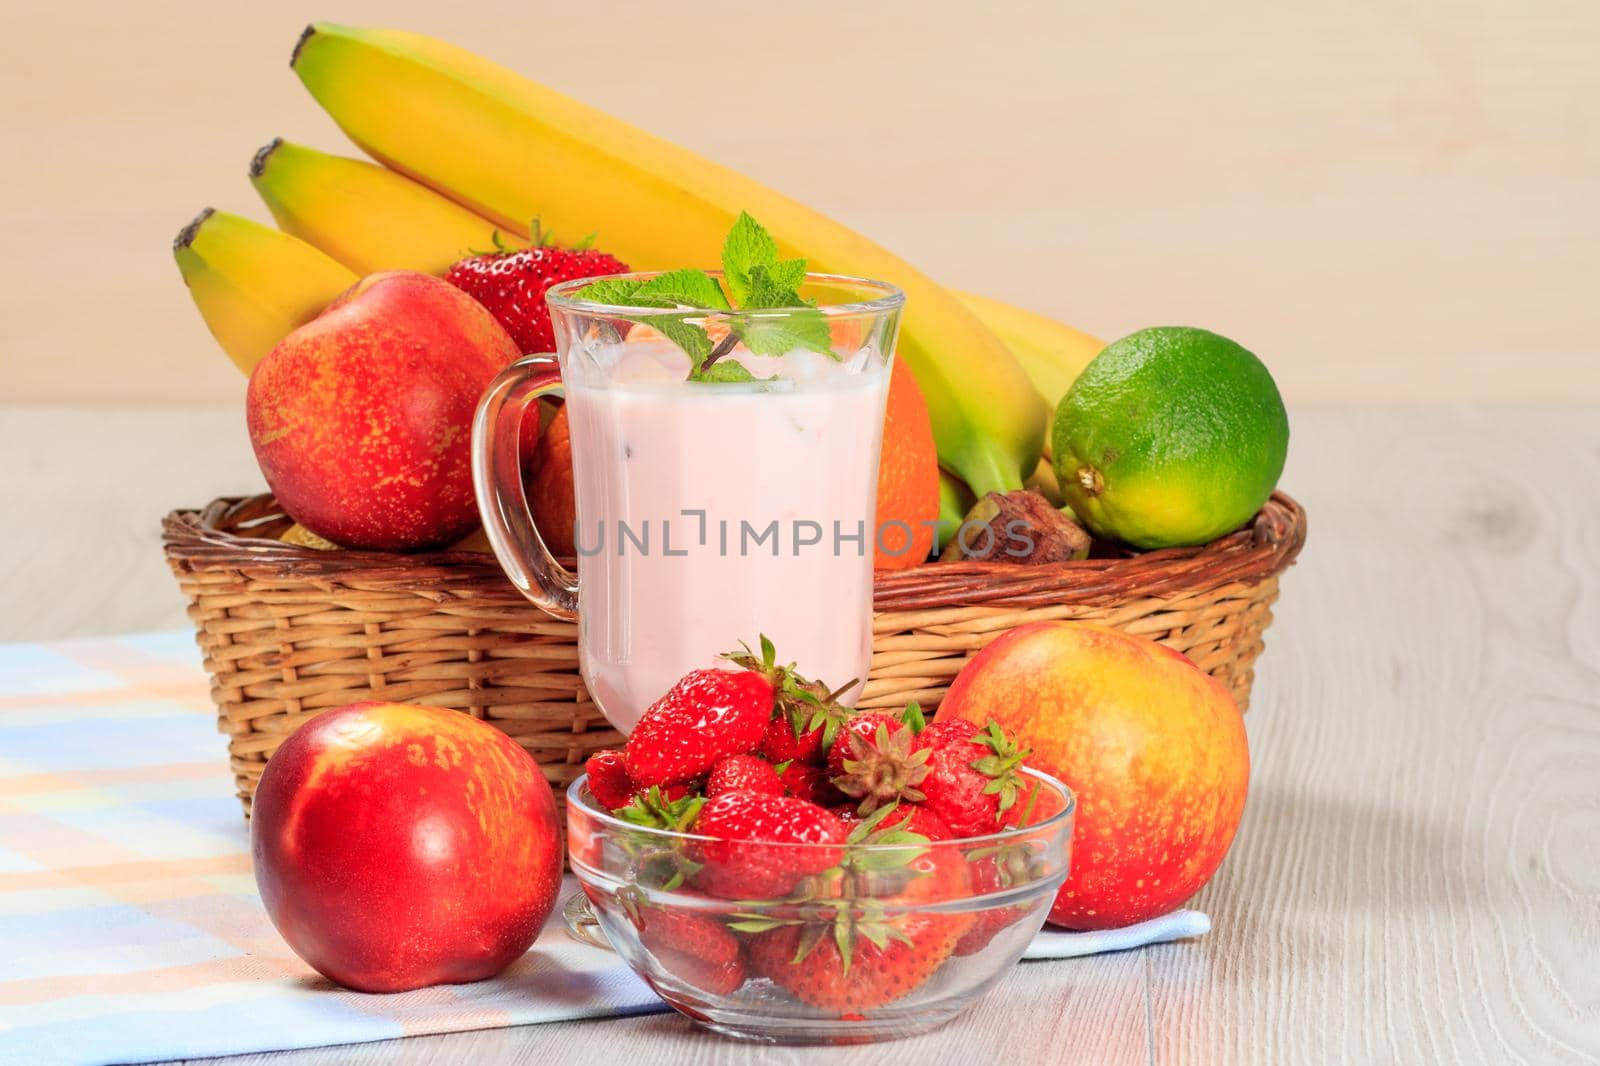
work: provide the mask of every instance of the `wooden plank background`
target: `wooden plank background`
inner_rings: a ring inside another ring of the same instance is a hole
[[[266,217],[244,177],[253,150],[276,134],[336,150],[343,140],[285,66],[300,27],[312,18],[395,25],[443,36],[771,183],[854,225],[941,278],[1054,314],[1108,338],[1157,322],[1204,325],[1235,337],[1266,358],[1293,403],[1600,399],[1600,6],[1588,0],[1304,3],[1006,3],[817,0],[809,4],[507,0],[461,5],[408,0],[241,4],[83,1],[8,9],[0,50],[7,254],[0,266],[0,400],[171,403],[239,400],[243,382],[216,350],[183,292],[167,247],[176,230],[206,204]]]

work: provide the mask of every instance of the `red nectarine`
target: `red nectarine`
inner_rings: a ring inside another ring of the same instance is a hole
[[[297,954],[329,979],[358,991],[383,992],[484,979],[501,971],[528,949],[554,906],[560,888],[562,859],[554,796],[535,760],[506,734],[461,712],[441,708],[367,702],[326,712],[301,727],[271,756],[254,795],[251,829],[255,874],[264,904],[275,926]]]
[[[519,356],[515,344],[487,310],[453,285],[418,272],[394,271],[370,275],[332,303],[321,315],[288,335],[253,371],[247,394],[248,425],[257,460],[281,506],[301,525],[345,547],[403,551],[447,545],[466,535],[479,522],[470,471],[470,426],[479,397],[498,372]]]
[[[938,719],[958,716],[981,724],[992,717],[1031,752],[1026,764],[1058,777],[1075,792],[1077,804],[1071,871],[1050,912],[1050,922],[1074,929],[1114,928],[1151,918],[1178,907],[1211,879],[1231,844],[1244,809],[1249,773],[1247,738],[1239,710],[1225,689],[1183,656],[1152,641],[1088,623],[1038,622],[1018,627],[997,638],[964,666],[938,709]]]

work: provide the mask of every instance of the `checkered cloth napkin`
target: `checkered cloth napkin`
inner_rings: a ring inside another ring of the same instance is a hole
[[[44,645],[0,645],[0,1064],[140,1062],[369,1041],[410,1035],[651,1012],[668,1009],[613,953],[576,942],[554,917],[530,952],[496,980],[389,995],[353,993],[326,982],[291,954],[263,913],[251,874],[247,836],[191,634],[185,631]],[[1101,934],[1040,933],[1028,957],[1055,958],[1133,947],[1205,932],[1205,915],[1179,912],[1141,927]]]

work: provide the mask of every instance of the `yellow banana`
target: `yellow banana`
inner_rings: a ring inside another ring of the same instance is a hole
[[[410,269],[439,274],[455,261],[471,253],[494,249],[495,225],[423,185],[374,163],[331,155],[277,138],[258,152],[249,171],[252,183],[282,230],[309,242],[360,275],[393,269]]]
[[[1103,341],[1042,315],[975,294],[951,290],[952,294],[985,323],[1008,347],[1052,411],[1083,369],[1105,346]]]
[[[181,273],[210,331],[233,361],[247,374],[286,334],[317,315],[332,300],[359,280],[354,273],[308,243],[240,216],[207,208],[181,231],[174,242],[174,254]]]
[[[433,190],[390,169],[368,162],[329,154],[278,139],[259,151],[251,168],[253,182],[282,229],[310,243],[362,274],[385,269],[414,269],[439,274],[466,251],[491,248],[498,231],[504,241],[506,233],[487,220]],[[1005,342],[1051,407],[1090,358],[1103,347],[1102,342],[1067,325],[987,297],[947,289]]]
[[[519,234],[534,215],[557,232],[584,233],[597,228],[605,248],[640,270],[716,261],[723,237],[741,209],[748,211],[773,233],[783,255],[806,257],[811,270],[886,277],[907,292],[900,349],[927,397],[941,461],[979,491],[1016,489],[1041,452],[1048,412],[1020,366],[998,339],[940,286],[855,232],[760,184],[445,43],[412,33],[318,23],[307,28],[292,56],[292,66],[312,94],[352,139],[369,154]]]

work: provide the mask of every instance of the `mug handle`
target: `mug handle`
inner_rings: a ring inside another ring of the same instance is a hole
[[[568,621],[577,619],[577,577],[556,561],[537,528],[527,501],[521,462],[522,423],[540,397],[562,393],[559,366],[553,355],[535,355],[520,359],[500,373],[481,398],[473,419],[471,447],[473,480],[480,514],[490,544],[507,577],[529,600],[552,617]]]

